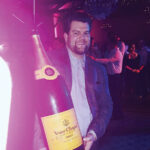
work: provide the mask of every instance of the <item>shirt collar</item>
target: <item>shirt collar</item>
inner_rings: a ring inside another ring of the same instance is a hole
[[[72,54],[74,53],[67,47],[68,54],[70,59],[71,64],[74,65],[79,65],[80,64],[83,68],[85,65],[85,58],[86,60],[85,53],[82,58],[74,57],[76,56]]]

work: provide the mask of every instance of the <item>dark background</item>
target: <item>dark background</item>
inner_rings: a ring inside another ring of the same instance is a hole
[[[7,30],[11,28],[14,32],[14,24],[21,35],[22,29],[30,31],[36,27],[41,35],[43,41],[46,48],[53,45],[52,43],[56,40],[54,36],[54,27],[56,27],[58,32],[58,39],[62,42],[62,35],[61,20],[63,15],[70,12],[72,10],[83,10],[89,14],[94,20],[93,26],[92,35],[95,41],[101,44],[105,41],[105,31],[111,31],[115,32],[119,34],[122,40],[123,40],[127,43],[137,42],[138,40],[143,39],[149,44],[150,34],[150,0],[32,0],[11,0],[13,1],[6,0],[2,0],[0,4],[1,10],[0,9],[1,15],[1,20],[7,23],[5,27],[9,26]],[[58,14],[57,22],[54,25],[53,20],[53,14]],[[21,19],[24,23],[18,20]]]
[[[8,141],[9,145],[8,149],[12,150],[12,144],[15,150],[18,147],[23,150],[27,150],[32,145],[33,127],[30,127],[30,123],[33,123],[34,114],[33,113],[35,103],[34,102],[36,93],[34,93],[32,85],[33,80],[34,62],[33,50],[31,42],[31,36],[36,29],[40,35],[46,50],[53,49],[55,50],[59,44],[63,42],[61,22],[62,16],[68,13],[72,10],[83,10],[89,14],[94,20],[92,31],[92,36],[95,42],[99,43],[100,47],[105,42],[106,38],[106,31],[112,31],[118,33],[123,41],[127,44],[136,43],[143,38],[150,47],[150,0],[34,0],[1,0],[0,5],[0,44],[4,42],[8,43],[8,49],[5,54],[4,57],[9,63],[14,84],[13,90],[11,110],[9,136]],[[128,100],[125,95],[122,100],[124,116],[121,120],[113,120],[111,121],[105,136],[100,141],[101,145],[100,150],[108,150],[112,149],[121,150],[150,150],[150,145],[149,141],[150,137],[150,94],[141,101],[133,98],[132,95]],[[58,14],[58,16],[56,24],[53,23],[53,14]],[[56,27],[58,32],[58,37],[54,38],[54,27]],[[26,139],[23,144],[23,148],[21,143],[17,141],[22,141]]]

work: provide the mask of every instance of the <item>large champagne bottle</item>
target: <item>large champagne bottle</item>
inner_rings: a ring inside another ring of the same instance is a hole
[[[39,88],[37,102],[38,100],[38,115],[40,119],[41,123],[41,128],[42,128],[46,143],[49,150],[83,150],[83,144],[82,139],[77,121],[74,110],[71,98],[66,86],[65,82],[56,69],[52,66],[50,61],[48,58],[44,49],[41,41],[39,35],[34,34],[33,36],[32,36],[35,49],[36,64],[35,75],[35,79],[37,80]]]

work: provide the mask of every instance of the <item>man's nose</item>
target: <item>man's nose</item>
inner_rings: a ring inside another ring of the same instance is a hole
[[[85,37],[85,34],[80,34],[79,38],[81,39],[85,39],[86,35]]]

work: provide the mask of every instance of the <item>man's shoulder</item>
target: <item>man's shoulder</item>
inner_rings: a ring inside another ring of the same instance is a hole
[[[101,63],[97,62],[93,60],[91,60],[92,62],[92,67],[93,65],[95,72],[94,70],[94,74],[98,81],[100,81],[102,83],[106,81],[107,79],[107,71],[105,65],[104,65]]]
[[[106,72],[106,68],[102,63],[96,62],[97,61],[90,59],[92,58],[88,58],[89,62],[89,65],[93,66],[94,68],[95,66],[95,69],[101,72]]]

